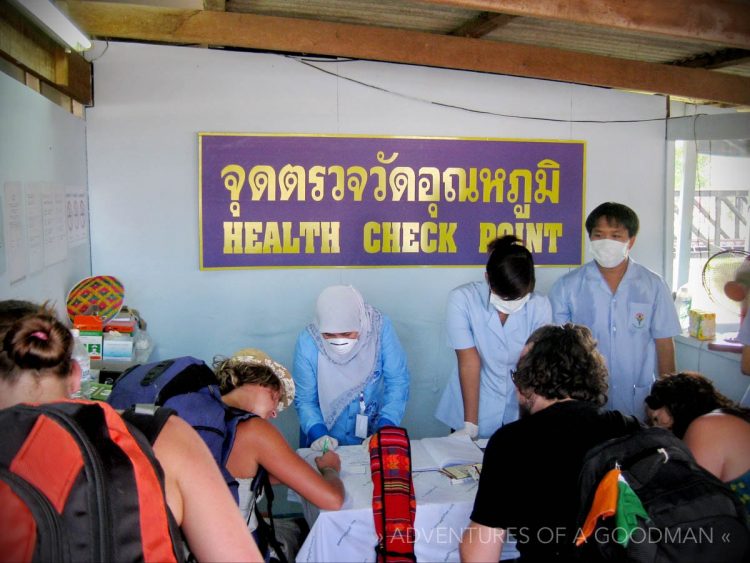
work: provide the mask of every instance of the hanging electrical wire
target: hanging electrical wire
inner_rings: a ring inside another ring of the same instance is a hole
[[[342,58],[320,58],[302,57],[295,55],[285,55],[285,56],[319,72],[378,91],[410,100],[446,108],[469,112],[475,114],[506,118],[549,122],[564,123],[599,124],[666,122],[674,118],[665,116],[656,118],[616,120],[600,120],[566,119],[501,113],[473,108],[431,100],[423,97],[410,95],[356,79],[319,67],[318,64],[356,62],[360,59]]]

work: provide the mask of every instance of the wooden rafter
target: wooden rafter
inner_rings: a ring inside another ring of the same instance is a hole
[[[750,49],[750,8],[746,2],[733,0],[515,0],[420,0],[423,2],[444,5],[452,7],[536,18],[560,20],[578,24],[595,25],[634,32],[653,34],[746,49]]]
[[[716,69],[734,65],[750,61],[750,50],[738,49],[730,48],[697,55],[681,60],[672,62],[672,64],[679,66],[694,68]]]
[[[35,79],[50,85],[66,96],[85,106],[90,106],[93,102],[93,96],[91,64],[76,52],[67,52],[64,48],[53,41],[22,14],[7,2],[0,2],[0,56],[32,75]]]
[[[450,33],[450,35],[461,37],[480,38],[505,25],[518,16],[514,16],[503,14],[499,14],[487,12],[482,12],[475,18],[465,23]]]
[[[205,10],[222,11],[226,11],[226,0],[203,0],[203,6]]]
[[[250,49],[347,57],[530,77],[672,95],[687,99],[750,106],[750,79],[711,71],[627,60],[555,49],[367,26],[235,13],[160,8],[100,2],[72,2],[68,3],[70,16],[93,37],[169,43],[226,46]]]

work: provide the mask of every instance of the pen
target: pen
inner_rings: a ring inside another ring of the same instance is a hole
[[[322,452],[323,454],[327,453],[327,452],[329,448],[329,442],[328,438],[325,438],[324,440]]]

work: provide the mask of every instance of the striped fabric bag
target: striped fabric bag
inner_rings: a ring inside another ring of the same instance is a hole
[[[406,429],[393,426],[385,426],[373,435],[369,443],[371,472],[373,483],[373,497],[372,502],[375,528],[378,538],[376,549],[378,563],[403,563],[416,561],[414,550],[415,537],[414,522],[416,510],[416,503],[412,478],[410,442]]]

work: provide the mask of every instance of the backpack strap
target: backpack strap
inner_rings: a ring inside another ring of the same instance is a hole
[[[416,559],[414,551],[415,535],[414,524],[416,509],[416,503],[412,478],[410,443],[406,429],[393,426],[386,426],[375,432],[370,441],[370,460],[373,485],[373,495],[372,502],[375,527],[378,539],[376,547],[376,558],[378,563],[414,563]],[[388,460],[386,472],[384,461]]]
[[[152,448],[170,417],[177,414],[173,409],[162,407],[157,407],[150,413],[140,411],[137,405],[120,413],[134,437],[138,440],[139,432]],[[182,531],[169,508],[166,498],[166,484],[163,493],[164,503],[166,507],[169,530],[178,558],[188,563],[196,561],[186,542]],[[152,451],[153,464],[163,483],[165,478],[163,469],[156,459]],[[138,430],[133,433],[133,429]]]
[[[259,466],[258,471],[251,484],[251,491],[253,495],[253,510],[255,514],[257,522],[257,527],[254,535],[261,553],[267,556],[269,548],[273,549],[277,560],[281,563],[288,563],[281,545],[276,537],[272,509],[272,505],[274,498],[274,494],[270,481],[269,474],[263,467]],[[258,500],[261,494],[265,495],[269,520],[267,523],[260,510]],[[252,512],[248,516],[248,522],[249,524]]]
[[[126,410],[121,413],[122,418],[140,431],[152,447],[167,421],[172,415],[176,415],[176,411],[172,409],[164,407],[156,407],[152,414],[147,414],[135,406]]]
[[[155,399],[156,405],[162,405],[169,399],[175,396],[192,392],[196,392],[206,387],[216,387],[218,392],[218,380],[212,370],[201,362],[200,364],[191,364],[185,368],[161,389]],[[148,374],[144,379],[144,381],[148,378]]]
[[[268,555],[269,548],[273,549],[276,555],[276,559],[281,563],[288,563],[281,546],[276,537],[272,509],[274,494],[270,481],[269,475],[266,469],[259,465],[257,473],[252,480],[250,489],[254,504],[248,514],[247,521],[248,525],[254,513],[258,524],[253,534],[262,554]],[[225,440],[226,460],[232,448],[239,423],[258,416],[250,412],[228,406],[222,401],[226,414],[227,423]],[[265,495],[268,518],[267,523],[260,510],[258,500]],[[211,392],[220,401],[220,396],[217,388],[212,388]]]

